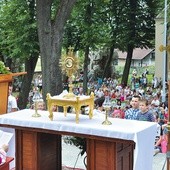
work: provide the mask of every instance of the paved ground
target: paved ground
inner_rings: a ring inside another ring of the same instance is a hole
[[[67,167],[74,167],[71,169],[75,168],[74,170],[76,170],[76,168],[78,168],[82,170],[83,169],[85,170],[86,169],[83,163],[84,155],[82,158],[81,155],[78,157],[79,151],[80,150],[75,147],[76,146],[65,144],[63,141],[62,146],[63,146],[62,151],[63,166],[65,166],[66,167],[62,169],[65,170],[69,169],[70,170],[70,168]],[[154,156],[153,157],[153,168],[152,170],[166,170],[166,154],[158,153]],[[163,168],[164,166],[164,169]]]
[[[166,154],[160,153],[156,154],[153,158],[153,170],[166,170],[166,166],[167,168],[166,163]]]
[[[62,157],[63,163],[62,161],[63,166],[76,168],[85,169],[86,169],[84,164],[83,162],[85,155],[83,157],[80,155],[79,154],[80,150],[74,146],[72,145],[64,144],[66,143],[62,142]],[[63,170],[65,170],[64,167]]]

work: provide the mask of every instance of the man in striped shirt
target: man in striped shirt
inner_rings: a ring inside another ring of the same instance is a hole
[[[130,107],[127,111],[126,109],[125,115],[125,119],[137,120],[137,116],[139,111],[139,104],[140,96],[136,96],[138,95],[134,96],[133,96],[130,103],[131,107],[131,109]]]

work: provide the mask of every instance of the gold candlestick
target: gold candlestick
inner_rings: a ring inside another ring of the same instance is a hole
[[[36,91],[34,93],[33,99],[32,100],[34,101],[34,105],[35,113],[31,116],[34,117],[41,117],[41,116],[38,112],[38,107],[37,109],[38,103],[39,101],[42,97],[37,88]]]
[[[109,98],[107,97],[105,97],[105,102],[104,100],[103,106],[105,110],[105,121],[102,122],[103,125],[111,125],[112,124],[108,119],[108,113],[111,107],[111,103]]]
[[[42,116],[38,113],[37,104],[38,106],[38,101],[35,101],[34,103],[35,107],[34,105],[35,109],[35,113],[31,116],[34,117],[40,117]]]
[[[105,107],[105,121],[102,122],[103,125],[111,125],[112,124],[108,119],[108,111],[111,109],[107,107],[106,109]]]

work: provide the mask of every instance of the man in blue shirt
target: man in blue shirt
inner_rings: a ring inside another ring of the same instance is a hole
[[[139,111],[139,104],[140,96],[136,96],[138,95],[134,96],[133,96],[130,103],[131,107],[130,109],[126,110],[125,115],[125,119],[137,120],[137,116]]]

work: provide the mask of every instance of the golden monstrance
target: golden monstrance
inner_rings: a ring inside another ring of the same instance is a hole
[[[79,62],[77,57],[75,56],[73,52],[73,48],[71,47],[69,47],[69,50],[67,55],[62,56],[61,60],[60,61],[60,65],[63,73],[65,73],[69,78],[69,93],[63,96],[65,98],[71,98],[75,97],[75,95],[72,90],[73,88],[72,79],[73,75],[77,72],[79,66]]]

